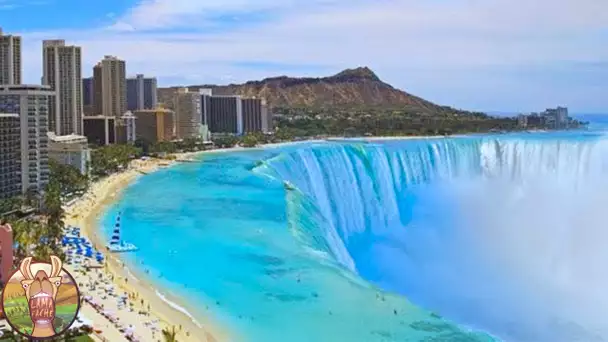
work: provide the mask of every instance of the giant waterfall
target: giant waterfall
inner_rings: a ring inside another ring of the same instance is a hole
[[[608,338],[608,325],[603,321],[608,311],[608,229],[608,142],[603,136],[578,134],[531,134],[445,138],[374,142],[354,141],[315,144],[284,151],[263,162],[254,171],[288,183],[287,204],[290,229],[320,262],[330,263],[387,290],[401,294],[420,307],[437,312],[460,325],[485,331],[507,341],[601,341]]]

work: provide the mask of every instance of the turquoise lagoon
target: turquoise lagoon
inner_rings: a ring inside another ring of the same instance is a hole
[[[200,163],[184,164],[144,176],[125,190],[124,195],[100,220],[107,237],[117,212],[122,210],[123,238],[141,249],[124,257],[129,268],[152,279],[162,293],[174,295],[193,316],[211,315],[232,332],[235,341],[362,341],[601,341],[608,336],[603,318],[608,311],[606,264],[608,259],[604,204],[608,201],[608,143],[601,132],[574,132],[365,142],[359,141],[307,143],[274,148],[202,155]]]

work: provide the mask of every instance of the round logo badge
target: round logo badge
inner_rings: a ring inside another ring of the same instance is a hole
[[[51,262],[34,262],[31,257],[25,258],[21,263],[18,270],[14,272],[5,286],[2,295],[2,308],[8,324],[17,332],[29,338],[36,339],[52,338],[63,333],[72,325],[76,318],[80,307],[80,296],[76,282],[72,276],[62,268],[62,262],[57,256],[50,256]]]

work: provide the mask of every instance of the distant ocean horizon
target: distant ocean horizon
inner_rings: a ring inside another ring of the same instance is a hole
[[[590,129],[597,130],[603,130],[608,128],[608,112],[606,113],[569,113],[570,116],[578,120],[585,121],[590,123]],[[513,117],[518,115],[522,113],[528,113],[526,112],[516,112],[494,111],[490,111],[486,114],[503,117]]]
[[[525,114],[533,112],[534,111],[522,111],[518,112],[510,111],[486,111],[485,113],[490,114],[488,115],[503,116],[516,116],[520,114]],[[570,112],[569,115],[573,117],[602,116],[608,116],[608,112],[587,113],[581,112]],[[540,110],[536,112],[542,112],[542,110]]]

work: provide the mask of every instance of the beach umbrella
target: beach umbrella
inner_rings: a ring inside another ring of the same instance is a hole
[[[83,252],[81,249],[77,249],[76,252],[77,255],[82,255],[82,251]]]

